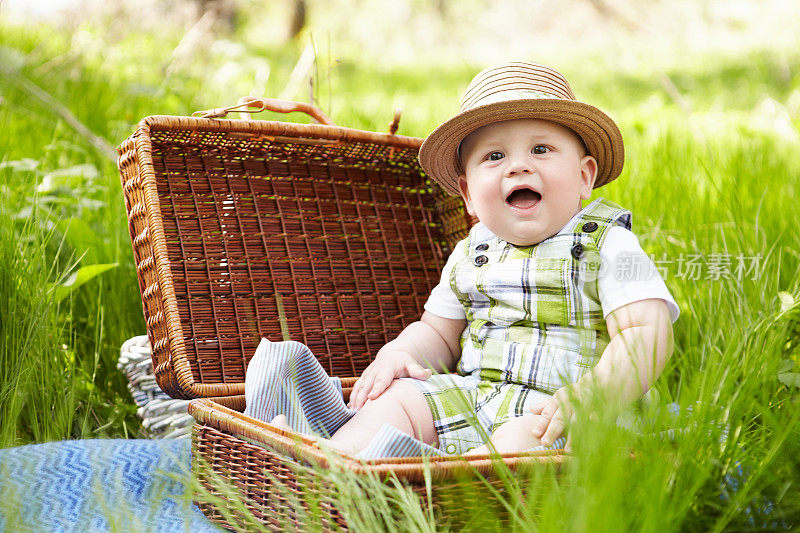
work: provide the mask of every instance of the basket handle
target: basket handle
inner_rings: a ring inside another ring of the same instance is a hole
[[[192,116],[200,116],[203,118],[221,118],[226,116],[230,112],[237,111],[241,113],[257,113],[266,110],[282,113],[303,112],[309,115],[318,122],[325,125],[335,125],[333,121],[321,110],[315,106],[307,103],[276,99],[245,96],[240,99],[238,104],[227,107],[194,112]]]
[[[286,100],[246,96],[239,99],[238,104],[227,107],[194,112],[191,116],[200,116],[204,118],[223,118],[230,112],[236,111],[240,113],[242,119],[248,119],[245,114],[257,113],[266,110],[282,113],[303,112],[309,115],[319,123],[334,126],[335,124],[322,110],[312,104]],[[389,126],[389,135],[395,135],[398,130],[402,112],[402,109],[395,109],[393,120]]]

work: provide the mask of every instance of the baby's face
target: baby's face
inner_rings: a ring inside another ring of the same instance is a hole
[[[459,186],[468,211],[486,225],[495,235],[515,245],[526,246],[536,244],[558,232],[582,207],[581,201],[590,197],[597,171],[597,163],[593,157],[586,155],[580,138],[571,130],[553,122],[535,119],[517,119],[490,124],[478,129],[465,138],[461,147],[461,161],[465,174],[460,177]]]

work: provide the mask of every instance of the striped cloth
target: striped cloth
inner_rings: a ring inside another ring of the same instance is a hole
[[[186,440],[136,440],[110,439],[54,442],[0,450],[0,531],[73,532],[137,531],[163,532],[186,531],[205,533],[222,531],[205,518],[185,491],[190,478],[190,443]]]
[[[328,376],[309,348],[295,341],[273,342],[263,338],[247,368],[245,384],[246,407],[244,415],[268,422],[280,414],[286,415],[289,427],[298,432],[323,437],[330,437],[357,412],[347,407],[343,398],[340,378]],[[385,423],[370,443],[357,457],[365,459],[427,455],[452,455],[455,451],[437,449],[420,441]],[[565,441],[559,438],[550,448],[563,448]],[[541,447],[532,449],[546,449]]]

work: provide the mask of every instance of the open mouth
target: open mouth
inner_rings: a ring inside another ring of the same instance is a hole
[[[512,191],[506,198],[506,203],[511,206],[520,209],[528,209],[533,207],[538,204],[541,199],[541,194],[529,188],[520,188]]]

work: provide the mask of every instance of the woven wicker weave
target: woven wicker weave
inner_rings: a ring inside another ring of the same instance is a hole
[[[345,386],[351,386],[381,346],[418,317],[452,246],[467,233],[469,222],[460,199],[447,196],[422,173],[416,158],[421,139],[355,130],[330,125],[163,116],[142,119],[135,133],[120,146],[119,166],[157,383],[173,398],[226,397],[193,401],[188,409],[196,420],[193,435],[194,458],[206,460],[214,472],[240,487],[252,511],[277,529],[276,520],[294,522],[292,506],[275,504],[279,499],[264,469],[299,491],[289,465],[327,464],[327,460],[309,440],[297,444],[287,433],[242,415],[245,368],[262,336],[274,341],[290,338],[308,345],[329,374],[342,377]],[[359,462],[342,459],[344,464],[358,472],[393,473],[419,487],[424,477],[420,458]],[[489,474],[492,462],[485,458],[466,459],[435,459],[430,468],[443,491],[456,473],[475,468]],[[506,458],[510,467],[561,461],[560,454],[542,453]],[[203,504],[205,513],[224,524],[220,510]],[[216,492],[212,481],[200,474],[207,487]],[[331,516],[332,522],[344,527],[341,517]]]

